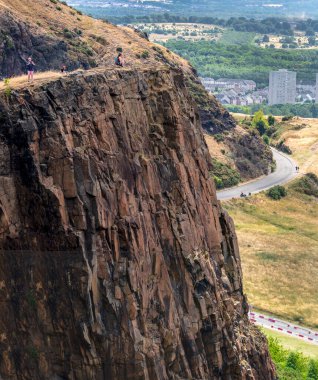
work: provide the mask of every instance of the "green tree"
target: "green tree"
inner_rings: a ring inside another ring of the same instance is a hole
[[[306,31],[306,36],[315,36],[315,32],[314,29],[310,28],[309,27]]]
[[[266,135],[264,135],[263,138],[264,143],[267,145],[269,145],[270,141],[269,137]]]
[[[316,38],[313,36],[312,36],[308,38],[308,44],[311,46],[315,46],[316,44]]]
[[[262,109],[261,109],[255,113],[252,121],[252,125],[258,130],[261,135],[263,135],[266,131],[268,127],[268,122],[265,117]]]
[[[287,191],[286,190],[283,186],[277,185],[267,191],[266,195],[274,200],[279,200],[287,195]],[[286,367],[294,369],[297,369],[299,356],[298,353],[292,352],[291,352],[288,357],[286,363]]]
[[[304,358],[301,353],[293,351],[291,351],[288,356],[287,359],[286,364],[286,368],[288,368],[297,371],[302,371],[304,368]],[[277,188],[280,187],[280,188],[286,190],[281,186],[277,186]],[[282,196],[285,196],[286,194],[285,190],[284,193]]]
[[[263,41],[264,43],[268,43],[269,41],[269,36],[268,35],[264,35],[263,37]]]
[[[318,365],[317,361],[315,361],[311,359],[309,362],[308,367],[308,371],[306,379],[309,380],[318,380]]]
[[[268,117],[268,122],[269,126],[273,126],[274,125],[276,120],[275,120],[274,116],[270,115]]]

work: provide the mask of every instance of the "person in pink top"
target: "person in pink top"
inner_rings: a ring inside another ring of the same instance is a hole
[[[32,82],[34,78],[34,74],[35,64],[32,59],[33,58],[29,57],[26,63],[27,63],[26,65],[28,76],[28,81],[31,82]]]

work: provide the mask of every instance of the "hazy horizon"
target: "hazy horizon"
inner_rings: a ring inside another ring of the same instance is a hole
[[[142,16],[149,14],[166,12],[186,16],[193,15],[210,16],[228,18],[233,16],[262,18],[270,16],[300,18],[318,18],[318,10],[316,6],[315,0],[241,0],[203,0],[199,2],[192,0],[92,0],[88,1],[84,0],[68,0],[68,4],[84,11],[98,17],[119,17],[131,15]]]

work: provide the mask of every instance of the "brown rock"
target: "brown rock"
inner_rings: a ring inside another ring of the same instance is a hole
[[[75,75],[14,94],[9,98],[0,93],[0,111],[1,153],[5,162],[0,177],[1,206],[3,218],[0,240],[0,303],[0,336],[6,337],[0,341],[0,374],[5,380],[76,379],[80,380],[105,379],[121,380],[208,379],[238,379],[270,380],[275,378],[265,339],[248,321],[246,302],[242,289],[242,276],[237,242],[232,221],[220,207],[208,171],[209,156],[203,137],[197,110],[185,86],[182,72],[169,70],[113,71],[100,70]]]

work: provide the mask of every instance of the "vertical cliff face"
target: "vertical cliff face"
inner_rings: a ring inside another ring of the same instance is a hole
[[[74,75],[28,90],[0,96],[0,301],[0,375],[5,379],[86,379],[138,380],[189,379],[274,379],[274,371],[268,355],[265,339],[248,322],[246,301],[243,294],[239,253],[232,221],[218,204],[214,187],[209,177],[207,163],[209,159],[196,109],[185,87],[182,72],[165,70],[129,71],[99,71]]]

